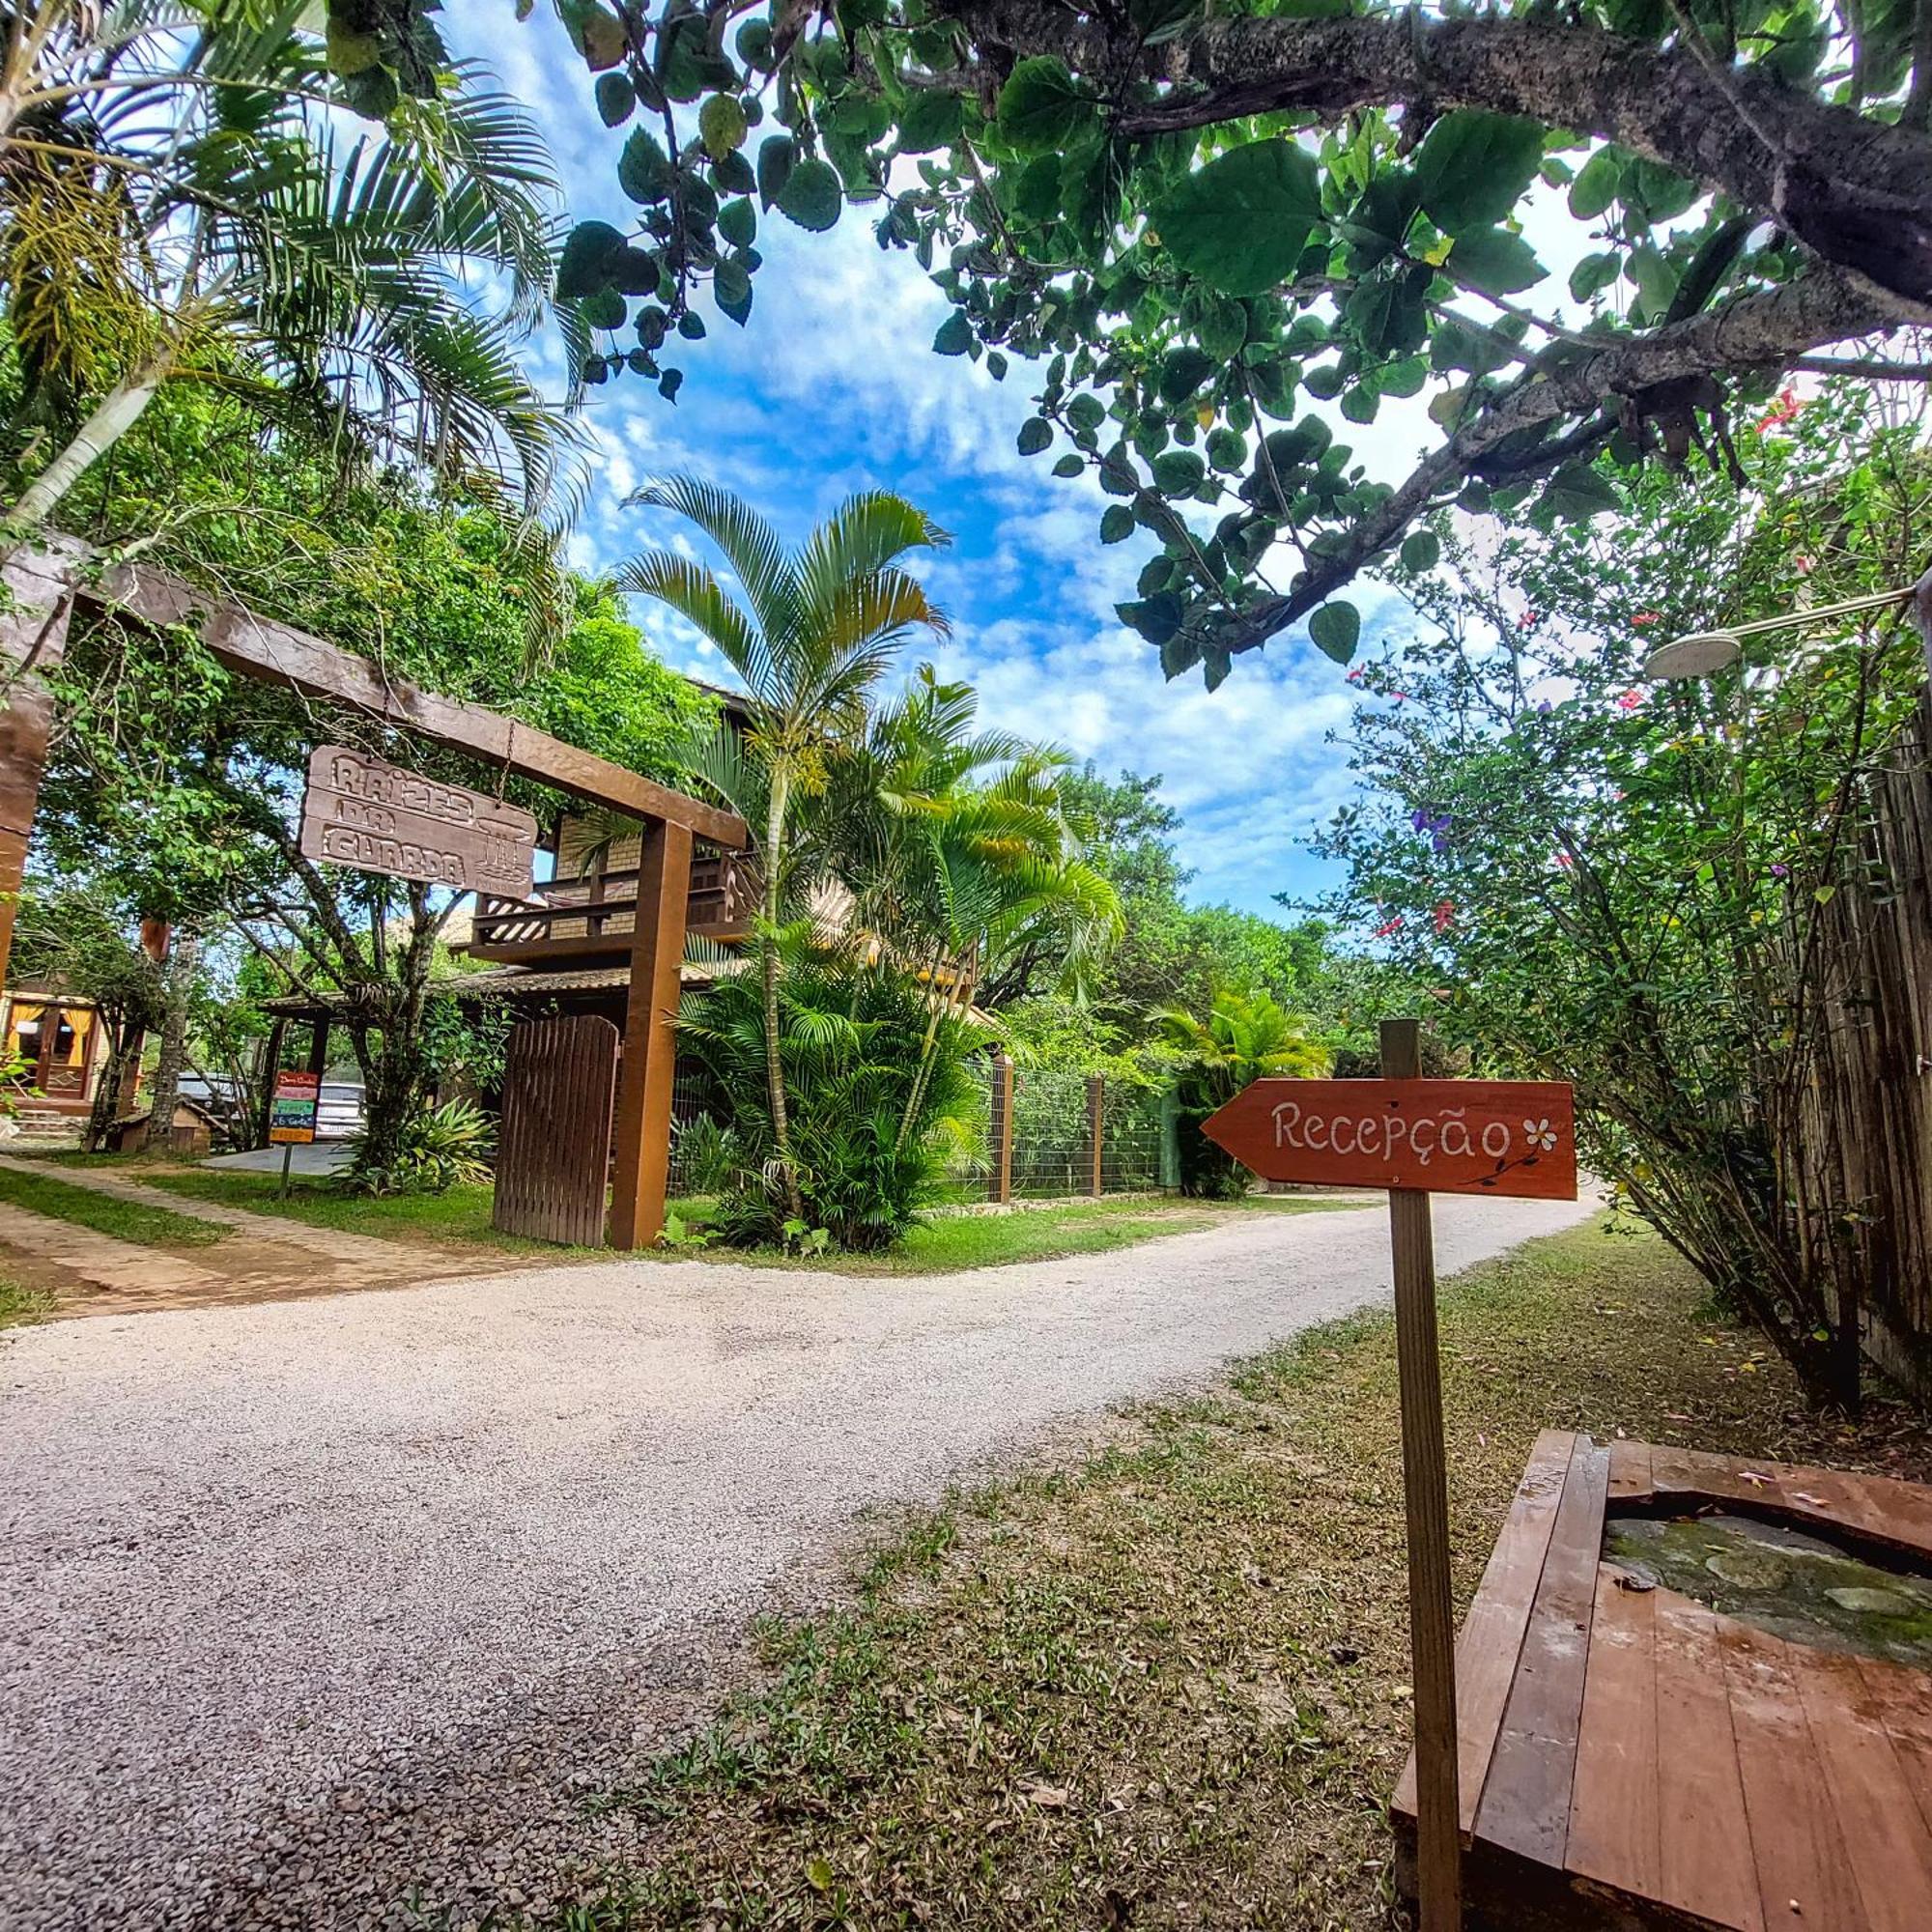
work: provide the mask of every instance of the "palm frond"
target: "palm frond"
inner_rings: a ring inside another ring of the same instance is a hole
[[[721,550],[744,587],[752,611],[775,657],[794,627],[798,604],[795,570],[774,526],[734,493],[694,475],[680,473],[650,481],[625,500],[630,504],[671,509],[697,526]]]

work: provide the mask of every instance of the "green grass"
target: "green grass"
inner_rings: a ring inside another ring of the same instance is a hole
[[[670,1262],[705,1257],[777,1267],[807,1265],[829,1272],[875,1276],[921,1275],[1112,1250],[1151,1238],[1223,1225],[1232,1217],[1254,1209],[1292,1214],[1374,1205],[1366,1201],[1323,1202],[1297,1197],[1253,1197],[1241,1203],[1186,1202],[1163,1198],[1119,1197],[994,1214],[942,1214],[913,1230],[899,1248],[874,1256],[837,1255],[808,1263],[779,1251],[740,1251],[702,1246],[655,1251],[651,1258]],[[568,1260],[604,1251],[561,1248],[498,1233],[490,1227],[492,1192],[488,1185],[452,1188],[447,1194],[370,1200],[337,1194],[325,1180],[295,1179],[288,1201],[278,1200],[279,1175],[199,1168],[179,1172],[142,1171],[144,1184],[185,1196],[288,1217],[312,1225],[447,1249],[469,1247]],[[695,1199],[671,1203],[671,1209],[700,1229],[710,1202]]]
[[[64,1181],[49,1174],[29,1175],[0,1169],[0,1201],[132,1243],[173,1249],[206,1247],[227,1238],[233,1231],[223,1224],[199,1220],[173,1212],[164,1207],[126,1201]]]
[[[599,1251],[559,1247],[499,1233],[490,1226],[494,1192],[488,1184],[457,1186],[440,1195],[408,1195],[373,1199],[338,1193],[326,1179],[293,1177],[287,1200],[280,1199],[280,1174],[216,1169],[143,1173],[143,1184],[182,1196],[291,1219],[306,1225],[442,1249],[479,1248],[566,1259]]]
[[[0,1275],[0,1329],[32,1323],[42,1319],[52,1305],[52,1297],[43,1290],[28,1287],[10,1277]]]
[[[1237,1370],[1216,1392],[1138,1406],[1084,1461],[1024,1472],[915,1513],[858,1568],[841,1607],[758,1627],[765,1679],[693,1742],[589,1808],[626,1812],[642,1833],[639,1853],[605,1873],[602,1893],[554,1925],[572,1932],[687,1928],[1134,1927],[1140,1932],[1387,1926],[1390,1841],[1382,1809],[1406,1752],[1410,1719],[1397,1380],[1391,1320],[1378,1310],[1312,1331]],[[1466,1604],[1538,1429],[1553,1426],[1923,1476],[1932,1463],[1923,1417],[1879,1403],[1858,1430],[1805,1412],[1790,1376],[1755,1335],[1711,1313],[1700,1283],[1660,1241],[1583,1229],[1526,1248],[1444,1285],[1439,1302],[1454,1564]]]

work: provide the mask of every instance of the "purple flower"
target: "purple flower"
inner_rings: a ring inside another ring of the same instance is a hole
[[[1450,840],[1438,831],[1434,838],[1432,842],[1434,851],[1438,854],[1446,853],[1450,848]]]
[[[1549,715],[1553,709],[1552,701],[1547,698],[1540,701],[1535,708],[1539,715]]]
[[[1788,876],[1789,870],[1788,867],[1782,864],[1774,864],[1770,868],[1771,875],[1776,878],[1783,878]]]
[[[1430,815],[1425,810],[1417,809],[1410,813],[1411,828],[1418,832],[1428,830],[1431,822]]]

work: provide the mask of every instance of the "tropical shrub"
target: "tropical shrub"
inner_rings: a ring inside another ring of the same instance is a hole
[[[350,1160],[340,1179],[347,1192],[377,1196],[445,1193],[455,1185],[489,1181],[495,1131],[490,1119],[468,1101],[452,1101],[409,1116],[394,1138],[392,1150],[383,1154],[366,1126],[349,1139]]]
[[[1202,1122],[1256,1079],[1264,1077],[1317,1077],[1328,1071],[1329,1057],[1303,1018],[1290,1014],[1266,993],[1217,992],[1205,1018],[1172,1008],[1151,1015],[1157,1035],[1179,1058],[1179,1143],[1181,1193],[1211,1198],[1235,1198],[1246,1190],[1247,1173],[1200,1132]]]
[[[804,925],[769,934],[782,968],[777,976],[778,1045],[787,1098],[796,1212],[774,1133],[766,1080],[765,983],[759,975],[740,972],[687,997],[680,1021],[684,1041],[704,1062],[730,1103],[738,1156],[713,1223],[731,1244],[801,1245],[818,1229],[841,1248],[875,1249],[891,1245],[942,1192],[949,1156],[979,1137],[980,1095],[964,1061],[983,1039],[979,1028],[938,1007],[929,993],[902,969],[824,945]]]
[[[724,1191],[744,1163],[736,1131],[722,1125],[712,1114],[702,1113],[674,1125],[671,1155],[680,1192],[698,1195],[716,1195]]]
[[[1822,1197],[1806,1180],[1804,1108],[1854,969],[1823,944],[1826,908],[1853,881],[1887,890],[1870,800],[1924,687],[1923,648],[1897,608],[1844,617],[1833,628],[1756,638],[1707,682],[1645,683],[1642,661],[1661,641],[1839,602],[1908,582],[1921,569],[1932,472],[1919,423],[1891,423],[1867,395],[1840,390],[1769,414],[1747,436],[1765,497],[1685,487],[1661,472],[1637,485],[1635,516],[1611,535],[1515,528],[1502,545],[1471,551],[1443,530],[1447,577],[1399,577],[1428,624],[1399,659],[1364,668],[1352,747],[1365,788],[1323,841],[1350,871],[1334,907],[1441,994],[1435,1023],[1490,1069],[1574,1081],[1584,1159],[1728,1298],[1758,1319],[1817,1387],[1857,1395],[1858,1322],[1839,1320],[1838,1269],[1853,1265],[1845,1232],[1872,1204]]]

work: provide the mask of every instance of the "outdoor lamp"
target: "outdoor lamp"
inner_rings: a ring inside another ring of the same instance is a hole
[[[1923,607],[1932,588],[1932,571],[1917,584],[1734,626],[1724,630],[1689,635],[1665,643],[1646,657],[1639,673],[1648,680],[1705,678],[1736,662],[1742,656],[1744,638],[1795,626],[1804,626],[1856,612],[1889,607],[1918,595]],[[1928,668],[1932,668],[1932,629],[1927,630]]]

